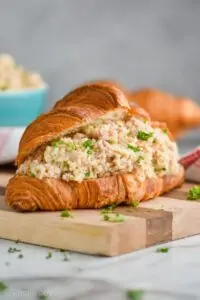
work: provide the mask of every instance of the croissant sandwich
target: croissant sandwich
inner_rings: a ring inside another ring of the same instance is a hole
[[[148,114],[136,104],[131,108],[123,91],[115,84],[106,84],[95,82],[79,87],[71,92],[62,99],[58,101],[51,111],[38,117],[33,123],[28,126],[20,142],[18,155],[16,161],[18,168],[15,176],[9,181],[6,191],[6,203],[17,211],[33,211],[38,210],[53,211],[76,208],[99,208],[111,204],[130,203],[134,200],[140,201],[147,200],[166,192],[182,183],[184,176],[183,168],[179,165],[177,147],[165,125],[157,122],[152,122]]]
[[[152,119],[158,121],[166,123],[173,136],[176,138],[182,137],[185,132],[196,127],[200,126],[200,108],[195,102],[188,98],[184,97],[177,97],[155,89],[143,89],[136,91],[134,91],[128,95],[129,100],[131,105],[137,103],[148,112]]]

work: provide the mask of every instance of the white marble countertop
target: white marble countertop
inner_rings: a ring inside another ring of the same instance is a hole
[[[200,279],[199,275],[200,269],[200,235],[172,242],[165,244],[169,249],[168,253],[157,253],[156,249],[161,246],[156,246],[118,257],[111,258],[92,256],[74,253],[70,253],[66,256],[70,259],[64,262],[64,253],[43,247],[39,247],[5,240],[0,240],[0,278],[5,281],[14,278],[41,278],[72,277],[98,279],[102,279],[114,283],[123,288],[142,289],[155,292],[159,296],[150,299],[160,299],[159,292],[165,292],[167,297],[161,299],[200,299]],[[18,258],[19,253],[8,253],[9,246],[21,249],[22,259]],[[50,250],[53,256],[49,259],[45,258]],[[78,292],[75,288],[74,293]]]

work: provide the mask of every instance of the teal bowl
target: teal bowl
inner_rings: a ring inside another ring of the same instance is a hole
[[[0,91],[0,127],[22,127],[26,126],[30,123],[44,111],[46,103],[48,91],[48,87],[46,85],[45,87],[34,89],[26,89],[18,91]]]

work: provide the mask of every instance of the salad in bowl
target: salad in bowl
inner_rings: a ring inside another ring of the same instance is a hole
[[[20,139],[27,125],[44,111],[48,91],[48,87],[42,78],[39,73],[28,71],[22,66],[16,63],[15,59],[10,54],[0,54],[0,164],[12,162],[16,156]]]

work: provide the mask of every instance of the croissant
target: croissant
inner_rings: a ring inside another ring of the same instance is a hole
[[[190,129],[200,126],[200,108],[195,102],[188,98],[182,97],[177,97],[163,92],[156,89],[141,89],[128,94],[130,105],[137,103],[147,111],[153,120],[165,122],[172,134],[176,139],[182,137],[184,133]]]
[[[116,84],[99,82],[93,82],[77,88],[58,101],[50,111],[38,117],[25,131],[20,142],[18,155],[16,161],[18,169],[15,175],[8,183],[5,197],[7,204],[17,211],[54,211],[78,208],[100,208],[107,205],[124,203],[129,205],[133,200],[142,201],[147,200],[166,192],[182,183],[184,178],[184,171],[178,162],[178,155],[176,145],[165,125],[158,122],[152,122],[147,112],[134,103],[130,106],[125,94]]]

